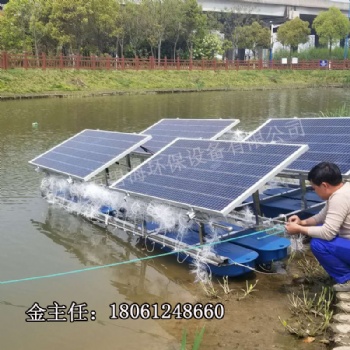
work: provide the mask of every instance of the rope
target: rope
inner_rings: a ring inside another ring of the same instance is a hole
[[[265,272],[257,270],[255,268],[248,266],[246,266],[246,265],[235,262],[234,263],[234,264],[239,266],[244,267],[248,269],[257,273],[262,274],[272,275],[279,274],[278,272]]]
[[[45,275],[29,277],[18,279],[0,281],[0,285],[30,281],[48,278],[58,277],[73,274],[101,269],[111,267],[135,263],[142,261],[146,261],[151,259],[168,256],[177,253],[182,253],[194,249],[200,250],[202,248],[208,246],[213,246],[218,244],[225,243],[238,239],[242,238],[242,236],[230,238],[222,241],[213,242],[201,245],[192,246],[188,248],[159,254],[151,256],[147,256],[142,258],[138,258],[125,261],[118,262],[104,265],[89,267],[87,268],[68,271]],[[253,236],[262,233],[267,230],[258,231],[244,236],[245,237]],[[245,265],[242,266],[253,269]],[[240,265],[239,263],[234,262],[235,264]]]
[[[270,237],[271,236],[280,235],[282,232],[285,233],[285,229],[282,230],[284,231],[276,231],[278,232],[268,234],[267,236],[257,237],[257,240],[262,240]]]

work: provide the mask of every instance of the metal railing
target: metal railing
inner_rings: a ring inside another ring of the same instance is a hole
[[[44,52],[37,57],[26,53],[20,54],[14,54],[6,52],[0,52],[0,68],[5,70],[18,68],[29,69],[53,69],[100,70],[238,70],[265,70],[269,69],[280,70],[345,70],[350,69],[350,60],[301,60],[297,63],[283,63],[279,60],[212,60],[180,60],[179,58],[172,60],[165,58],[158,61],[153,57],[146,59],[142,58],[115,58],[108,56],[85,56],[75,55],[65,56],[61,55],[57,56],[47,56]]]

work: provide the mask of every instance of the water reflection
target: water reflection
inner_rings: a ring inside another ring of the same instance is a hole
[[[36,229],[55,243],[64,247],[67,253],[74,255],[84,267],[105,265],[137,259],[141,259],[147,256],[147,252],[137,239],[116,228],[113,232],[91,225],[83,219],[66,212],[62,209],[49,206],[44,221],[30,220]],[[183,295],[183,300],[190,301],[191,295],[177,274],[189,273],[187,265],[182,265],[169,269],[169,264],[173,265],[174,256],[168,258],[146,260],[128,264],[113,268],[112,278],[110,282],[118,291],[122,295],[132,302],[173,302]]]

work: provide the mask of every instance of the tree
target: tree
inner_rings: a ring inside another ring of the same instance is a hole
[[[124,57],[124,47],[127,35],[127,24],[129,20],[128,13],[128,7],[127,3],[121,4],[117,3],[119,4],[118,13],[115,19],[115,27],[112,35],[115,39],[115,52],[117,57],[118,55],[119,45],[120,47],[120,57]]]
[[[184,7],[183,11],[184,15],[184,34],[190,54],[190,58],[194,57],[193,56],[193,44],[195,39],[199,39],[203,38],[206,34],[207,26],[207,17],[202,12],[202,8],[197,2],[197,0],[184,0]]]
[[[199,59],[203,58],[212,59],[218,54],[222,54],[223,52],[223,42],[217,35],[213,33],[209,33],[202,39],[200,39],[194,42],[194,45],[193,56],[195,59]]]
[[[47,30],[46,26],[48,22],[51,9],[51,1],[41,0],[18,0],[18,1],[10,1],[4,9],[3,15],[0,19],[0,48],[3,49],[10,50],[34,52],[38,58],[39,52],[45,51],[51,42],[49,37],[47,37]]]
[[[308,36],[311,31],[309,27],[309,22],[303,21],[298,17],[286,22],[279,27],[277,31],[277,40],[285,46],[290,46],[290,56],[293,49],[297,48],[299,44],[302,44],[308,42]]]
[[[116,25],[116,20],[120,14],[120,5],[117,1],[113,0],[94,0],[91,4],[91,10],[88,15],[88,19],[89,35],[86,39],[87,43],[89,43],[90,47],[97,52],[103,53],[110,52],[114,51],[114,40],[117,34],[119,29]]]
[[[184,57],[192,54],[194,43],[202,42],[213,25],[217,27],[218,23],[214,17],[208,22],[208,15],[203,13],[201,8],[196,0],[40,0],[11,0],[0,15],[0,49],[18,52],[34,52],[38,56],[42,52],[50,53],[79,54],[100,54],[116,52],[122,56],[126,53],[135,56],[148,56],[150,47],[153,54],[157,46],[158,60],[166,51],[167,55],[180,51],[184,53]]]
[[[52,43],[52,41],[48,35],[48,31],[47,26],[49,22],[49,17],[51,13],[52,7],[52,2],[45,0],[30,0],[30,5],[29,32],[32,38],[32,41],[34,45],[34,49],[37,60],[39,60],[39,53],[48,50]]]
[[[153,55],[153,47],[157,45],[157,49],[158,64],[160,64],[161,54],[161,47],[163,42],[167,37],[170,30],[173,19],[173,0],[142,0],[140,4],[142,7],[142,13],[146,22],[146,38],[150,45]]]
[[[339,40],[349,34],[350,28],[349,20],[341,12],[338,8],[334,7],[330,7],[328,11],[321,12],[315,19],[313,23],[313,27],[320,39],[320,43],[329,45],[329,57],[331,54],[332,46],[336,40]]]
[[[184,6],[184,2],[181,0],[172,0],[172,13],[171,20],[169,24],[169,26],[167,38],[173,45],[173,59],[175,60],[176,56],[177,46],[180,39],[180,38],[184,36],[184,27],[185,19]]]
[[[8,3],[3,12],[3,16],[0,17],[0,48],[7,50],[30,51],[32,50],[32,39],[29,33],[29,26],[31,14],[30,4],[30,0],[20,0],[16,1],[12,1]]]
[[[268,28],[262,26],[262,25],[255,21],[251,25],[247,26],[239,27],[236,28],[233,35],[236,39],[236,46],[240,49],[249,49],[253,51],[254,59],[256,56],[256,51],[258,47],[263,48],[269,48],[271,41],[270,32]]]
[[[141,45],[145,40],[146,25],[141,6],[133,1],[128,1],[123,5],[121,21],[122,25],[122,30],[128,42],[129,48],[132,53],[136,58]]]
[[[89,28],[89,17],[92,13],[92,0],[52,0],[52,12],[50,16],[50,22],[48,25],[51,35],[58,43],[60,49],[65,47],[69,49],[69,53],[79,53],[86,45],[86,38],[88,38]]]
[[[231,42],[231,45],[225,45],[228,51],[229,50],[237,48],[237,41],[240,39],[235,35],[239,33],[234,30],[237,28],[246,26],[257,20],[256,16],[252,14],[255,7],[254,5],[242,4],[235,3],[232,7],[223,11],[211,14],[211,15],[216,17],[217,22],[221,24],[221,28],[218,29],[225,34],[225,39]],[[227,54],[230,56],[230,53]]]

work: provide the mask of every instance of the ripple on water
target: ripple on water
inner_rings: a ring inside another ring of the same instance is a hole
[[[53,210],[41,199],[39,187],[41,176],[28,164],[30,160],[85,128],[135,132],[141,131],[162,118],[237,118],[241,119],[240,130],[251,130],[270,117],[313,116],[321,111],[336,109],[349,101],[350,96],[345,89],[308,89],[295,90],[217,92],[159,95],[121,96],[95,98],[12,101],[0,104],[0,219],[1,227],[0,262],[2,278],[11,279],[79,269],[90,265],[111,263],[119,259],[127,260],[145,253],[128,237],[114,236],[79,219],[68,213]],[[193,278],[186,267],[177,263],[176,259],[162,258],[147,262],[66,277],[9,285],[1,289],[0,314],[2,328],[1,347],[5,349],[36,349],[39,337],[42,348],[56,348],[60,346],[86,350],[111,347],[117,339],[119,348],[138,349],[141,343],[144,348],[170,348],[173,337],[180,342],[182,327],[171,321],[154,323],[133,321],[112,322],[109,318],[108,304],[112,302],[172,302],[193,301],[191,293]],[[88,322],[67,327],[36,327],[24,321],[23,308],[10,305],[25,305],[30,307],[36,299],[46,306],[54,300],[61,303],[86,302],[97,311],[98,320],[106,326],[97,328],[98,323]],[[259,314],[258,301],[236,305],[231,322],[227,322],[229,335],[238,318],[248,330],[252,323],[247,318],[253,313]],[[267,290],[266,297],[270,304],[265,309],[273,309],[282,307]],[[285,348],[284,341],[274,338],[266,347]],[[164,335],[163,341],[146,333]],[[268,279],[262,286],[268,289],[271,283]],[[32,122],[38,122],[38,129],[32,129]],[[242,332],[242,340],[252,335]],[[262,331],[257,337],[265,339]],[[269,328],[265,334],[272,334]],[[249,305],[251,312],[245,310]]]

